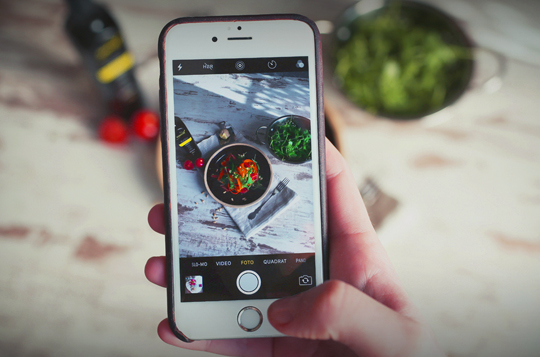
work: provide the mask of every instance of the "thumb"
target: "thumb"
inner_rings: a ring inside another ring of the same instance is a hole
[[[422,329],[419,323],[396,312],[378,302],[359,290],[352,286],[340,281],[333,280],[295,296],[276,301],[269,307],[268,316],[270,323],[279,331],[290,336],[301,338],[321,340],[332,340],[341,342],[360,355],[406,355],[418,353],[417,347],[414,341],[421,340]]]

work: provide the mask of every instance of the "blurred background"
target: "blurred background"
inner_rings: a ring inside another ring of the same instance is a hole
[[[389,37],[405,43],[431,38],[432,51],[448,52],[438,41],[448,39],[448,30],[464,41],[450,44],[454,52],[441,61],[385,58],[370,86],[372,90],[358,89],[364,80],[355,65],[369,55],[351,57],[362,45],[356,34],[364,32],[363,40],[393,26],[404,18],[390,20],[377,26],[382,1],[364,0],[215,1],[102,0],[121,30],[123,45],[131,53],[122,64],[132,69],[126,83],[138,83],[130,93],[132,100],[101,89],[91,79],[92,62],[84,65],[64,26],[70,10],[63,0],[0,0],[0,356],[203,356],[208,354],[184,351],[165,344],[156,336],[157,323],[167,315],[165,290],[147,283],[142,270],[148,257],[165,254],[163,237],[151,231],[145,221],[149,207],[163,199],[156,168],[156,144],[151,113],[158,110],[158,76],[157,39],[161,28],[174,17],[295,12],[317,20],[324,46],[327,132],[351,166],[379,235],[408,293],[427,319],[443,348],[450,356],[537,356],[540,349],[540,1],[530,0],[426,0],[432,16],[449,16],[449,28]],[[417,73],[423,62],[443,71],[429,70],[423,95],[408,92],[405,73]],[[424,96],[429,105],[413,115],[403,105]],[[362,92],[375,102],[391,98],[390,107],[377,107],[356,94]],[[149,110],[144,119],[134,119],[133,108]],[[451,97],[448,83],[459,80],[461,85]],[[110,118],[112,112],[125,120]]]

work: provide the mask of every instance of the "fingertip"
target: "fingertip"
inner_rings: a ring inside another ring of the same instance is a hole
[[[276,301],[271,304],[268,309],[267,315],[269,321],[273,327],[280,331],[288,324],[294,319],[296,310],[298,297],[294,296],[292,297],[284,298]]]
[[[151,208],[148,214],[148,222],[151,228],[158,233],[163,234],[165,233],[165,215],[164,204],[160,203],[161,204],[157,204]]]
[[[268,310],[268,318],[271,324],[279,331],[287,335],[303,339],[318,340],[333,340],[344,344],[360,355],[371,354],[375,351],[383,351],[382,355],[395,355],[397,351],[393,348],[404,341],[399,340],[396,345],[387,343],[403,336],[404,319],[398,313],[388,308],[354,287],[342,281],[331,280],[293,297],[276,301]],[[285,315],[287,319],[281,322],[279,314]],[[291,316],[294,316],[291,320],[286,320]],[[286,312],[278,311],[282,309]]]
[[[157,331],[158,335],[162,341],[169,344],[178,346],[179,344],[184,343],[184,342],[178,339],[174,334],[171,329],[169,325],[168,319],[164,319],[158,324]]]
[[[268,318],[271,324],[279,331],[288,335],[300,338],[325,340],[337,337],[335,333],[335,326],[339,326],[338,322],[348,313],[342,303],[345,299],[343,297],[347,289],[348,285],[340,281],[330,280],[321,285],[307,291],[294,296],[276,301],[268,308]]]
[[[191,350],[206,351],[209,346],[209,341],[199,341],[185,342],[179,339],[173,332],[170,327],[168,319],[164,319],[158,324],[157,331],[158,335],[162,341],[168,344],[178,347]]]
[[[145,275],[148,280],[153,283],[162,287],[167,287],[166,276],[166,270],[165,266],[166,262],[165,257],[161,256],[156,256],[158,257],[153,257],[149,258],[145,266]]]
[[[325,149],[327,152],[330,151],[338,151],[334,144],[327,138],[325,138]]]

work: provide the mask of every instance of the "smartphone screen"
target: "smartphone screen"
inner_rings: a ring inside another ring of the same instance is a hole
[[[177,163],[176,161],[179,252],[181,281],[185,283],[181,298],[182,302],[261,299],[286,297],[314,287],[315,261],[313,182],[308,61],[306,57],[285,57],[184,60],[178,59],[172,61]],[[182,145],[188,139],[197,143],[206,167],[187,171],[185,163],[191,155]],[[187,127],[191,136],[182,135]]]
[[[167,35],[163,65],[166,105],[166,150],[168,163],[170,226],[168,252],[172,267],[172,310],[176,320],[190,321],[178,329],[195,338],[231,338],[244,336],[241,330],[227,330],[226,326],[241,325],[239,311],[248,307],[260,312],[262,328],[246,337],[269,336],[277,334],[263,316],[273,300],[302,292],[322,283],[324,276],[323,252],[324,202],[321,185],[320,125],[321,93],[317,91],[318,85],[315,36],[312,27],[301,21],[283,19],[266,21],[243,21],[184,24],[172,27]]]

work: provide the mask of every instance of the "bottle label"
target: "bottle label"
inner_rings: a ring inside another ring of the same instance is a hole
[[[100,61],[104,61],[116,51],[121,49],[123,45],[122,39],[118,33],[113,36],[96,50],[94,55],[95,55],[96,60]]]
[[[193,140],[192,137],[189,137],[188,139],[180,143],[179,146],[182,147],[184,146]]]
[[[125,52],[101,68],[97,71],[96,76],[99,82],[104,83],[109,83],[111,82],[132,68],[134,64],[134,60],[132,54]]]

